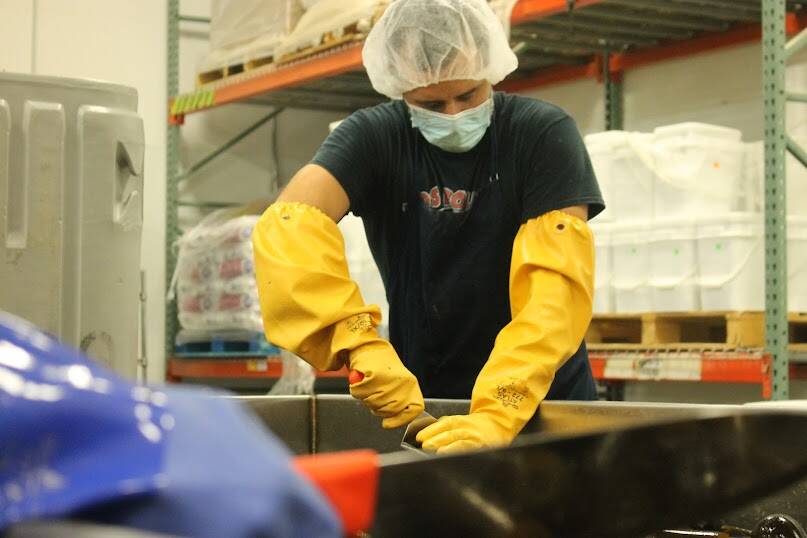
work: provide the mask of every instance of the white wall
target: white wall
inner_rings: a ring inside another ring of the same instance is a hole
[[[34,20],[33,13],[34,7],[33,0],[0,0],[0,46],[0,70],[13,72],[30,73],[32,69],[32,45]]]
[[[163,0],[147,0],[140,2],[125,0],[83,0],[79,2],[60,0],[0,0],[0,69],[18,72],[58,76],[100,79],[135,87],[139,94],[139,112],[145,123],[145,197],[142,267],[146,270],[148,282],[148,355],[152,360],[150,379],[163,379],[164,307],[160,299],[164,294],[164,257],[162,244],[165,225],[165,140],[166,96],[166,6]]]

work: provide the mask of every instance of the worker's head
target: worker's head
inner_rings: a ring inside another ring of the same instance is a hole
[[[363,53],[364,64],[375,89],[393,99],[403,98],[409,106],[413,126],[419,129],[429,142],[447,151],[460,152],[470,150],[480,141],[490,124],[493,108],[492,87],[517,68],[518,61],[510,47],[501,22],[485,0],[396,0],[390,6],[367,38]]]
[[[368,36],[363,51],[364,64],[374,88],[392,99],[399,99],[414,91],[430,88],[448,81],[485,81],[494,86],[517,68],[518,61],[511,49],[501,22],[485,0],[394,0]]]

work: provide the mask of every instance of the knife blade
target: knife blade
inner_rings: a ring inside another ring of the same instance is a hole
[[[423,450],[420,442],[418,442],[416,438],[418,433],[424,429],[437,421],[437,419],[428,412],[424,411],[411,422],[407,426],[401,443],[401,447],[407,450],[415,452],[424,455],[430,454]]]

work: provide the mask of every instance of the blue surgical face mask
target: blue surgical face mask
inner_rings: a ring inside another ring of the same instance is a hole
[[[428,142],[446,151],[454,153],[463,153],[471,150],[481,141],[491,123],[494,105],[492,97],[478,106],[455,115],[448,115],[409,105],[412,126],[419,129]]]

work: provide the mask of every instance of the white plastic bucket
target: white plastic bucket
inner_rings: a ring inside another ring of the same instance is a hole
[[[613,263],[611,247],[611,232],[609,223],[596,222],[591,224],[595,243],[595,288],[593,308],[594,313],[602,314],[614,312],[614,293],[612,285],[613,271]]]
[[[595,172],[602,189],[608,209],[604,220],[614,220],[618,222],[639,221],[650,221],[653,217],[654,175],[652,171],[652,164],[649,160],[652,135],[619,131],[609,131],[588,135],[585,139]]]
[[[765,305],[764,282],[764,241],[762,215],[753,213],[737,213],[720,217],[702,218],[697,225],[697,234],[699,270],[699,284],[702,309],[708,311],[763,310]]]
[[[788,220],[788,308],[791,312],[807,312],[807,217],[790,216]]]
[[[654,311],[649,280],[650,270],[650,239],[651,226],[649,222],[640,223],[614,224],[611,230],[611,244],[613,275],[611,280],[614,294],[614,311],[620,313],[636,313]]]
[[[734,129],[699,123],[684,123],[657,128],[654,132],[652,155],[656,174],[654,212],[657,218],[726,214],[741,208],[744,176],[745,147],[741,140],[741,132]]]
[[[650,236],[650,285],[654,310],[658,312],[672,312],[695,311],[700,309],[700,300],[697,282],[697,247],[694,221],[690,219],[671,219],[656,222]]]

